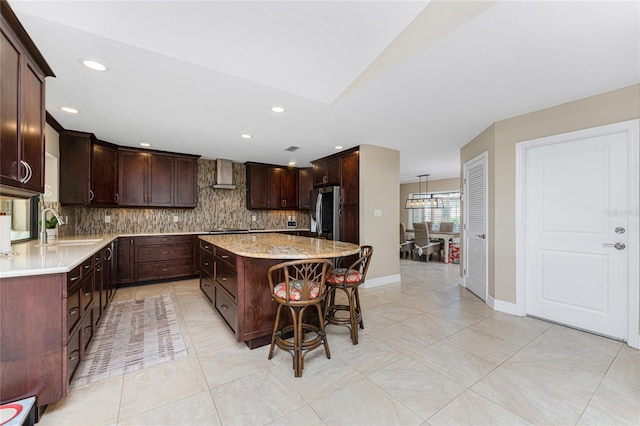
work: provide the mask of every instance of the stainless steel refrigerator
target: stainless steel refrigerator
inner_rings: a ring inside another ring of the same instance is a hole
[[[330,186],[312,190],[312,201],[311,219],[311,230],[316,236],[323,237],[330,240],[340,240],[340,228],[339,224],[341,203],[339,186]]]

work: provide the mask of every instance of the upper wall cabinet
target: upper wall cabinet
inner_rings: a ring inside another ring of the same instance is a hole
[[[192,208],[196,206],[197,198],[197,156],[163,153],[152,151],[122,148],[110,143],[98,140],[90,133],[65,130],[60,133],[60,202],[64,205],[78,205],[96,207],[169,207]]]
[[[340,185],[340,163],[338,157],[329,157],[318,160],[312,162],[313,168],[313,183],[314,187],[319,187],[335,185]]]
[[[298,172],[298,210],[309,210],[311,207],[311,192],[313,189],[313,172],[312,168],[300,168]]]
[[[249,162],[245,163],[247,179],[247,200],[246,205],[248,209],[294,210],[298,209],[298,168],[287,167]]]
[[[88,205],[91,197],[90,193],[91,189],[91,161],[92,145],[95,140],[95,136],[91,133],[74,131],[64,131],[59,134],[59,151],[60,155],[59,162],[59,195],[60,203],[64,205]]]
[[[196,180],[197,176],[197,156],[178,155],[139,150],[119,148],[119,205],[123,207],[195,207],[197,202]]]
[[[1,72],[0,95],[0,195],[25,197],[44,192],[44,159],[45,155],[44,134],[45,112],[45,77],[54,76],[53,72],[21,25],[6,1],[1,1],[0,50],[0,66]]]

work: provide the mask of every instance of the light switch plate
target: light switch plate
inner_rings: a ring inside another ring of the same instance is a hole
[[[105,223],[110,223],[110,217],[109,215],[105,215],[104,218]]]
[[[381,217],[382,215],[382,209],[374,209],[373,212],[374,217]]]
[[[179,220],[179,216],[175,215],[173,217],[173,221],[176,222],[180,221]]]

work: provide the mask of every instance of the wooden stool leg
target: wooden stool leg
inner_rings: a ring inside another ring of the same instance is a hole
[[[359,297],[359,291],[357,286],[354,291],[355,292],[356,312],[356,313],[359,317],[360,318],[359,325],[361,329],[364,329],[364,326],[362,314],[361,305]]]
[[[282,305],[278,304],[275,322],[274,324],[274,328],[272,334],[271,343],[269,352],[268,359],[272,359],[274,352],[274,348],[275,344],[276,336],[278,330],[280,318]]]
[[[326,336],[324,320],[323,312],[320,304],[316,304],[316,307],[318,314],[320,329],[322,340],[325,350],[326,355],[328,359],[331,359],[331,356],[329,347],[328,342]]]

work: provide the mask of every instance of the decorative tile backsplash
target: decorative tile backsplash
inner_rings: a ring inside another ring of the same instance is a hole
[[[299,228],[307,230],[310,226],[310,216],[308,211],[247,210],[246,205],[246,179],[245,164],[233,163],[233,182],[238,188],[234,190],[212,188],[215,181],[215,160],[198,159],[198,200],[196,208],[192,209],[124,208],[106,208],[63,206],[59,208],[60,214],[68,218],[68,225],[59,227],[59,236],[111,233],[124,234],[194,232],[225,228],[244,229],[252,228],[251,216],[256,215],[255,229],[285,229],[288,216],[296,216]],[[105,223],[105,216],[110,216],[110,223]],[[46,206],[59,207],[55,202]],[[179,218],[177,222],[173,222],[175,217]]]

